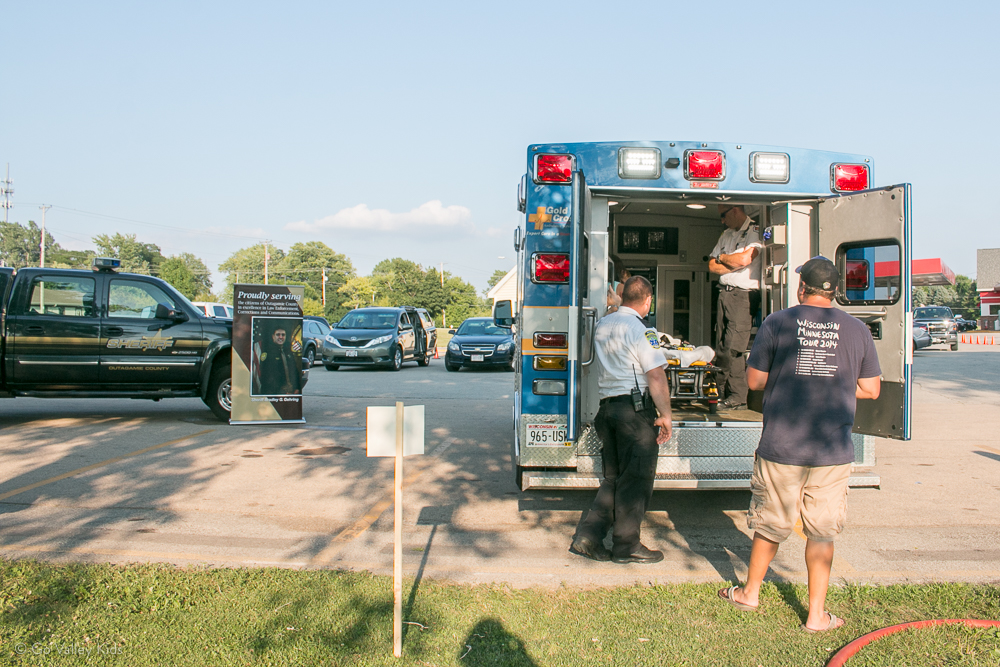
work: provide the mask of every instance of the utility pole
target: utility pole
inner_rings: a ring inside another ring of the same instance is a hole
[[[4,216],[4,222],[8,223],[8,214],[9,210],[13,205],[10,198],[14,191],[11,187],[11,182],[9,178],[9,163],[7,163],[6,174],[6,179],[0,182],[0,194],[3,198],[3,202],[0,205],[5,209]]]
[[[268,282],[268,271],[269,251],[268,247],[269,241],[265,240],[264,243],[264,251],[265,249],[264,258],[264,285],[270,284]]]
[[[446,329],[446,308],[442,305],[442,327]],[[442,290],[443,292],[443,261],[440,264],[440,278]]]
[[[52,207],[52,205],[42,205],[39,207],[42,211],[41,235],[40,254],[40,267],[45,268],[45,220],[46,210]]]

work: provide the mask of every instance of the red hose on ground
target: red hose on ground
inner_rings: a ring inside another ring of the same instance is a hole
[[[1000,627],[1000,621],[969,619],[932,619],[934,620],[915,621],[886,627],[864,635],[852,641],[837,652],[828,663],[827,667],[844,667],[847,661],[857,653],[866,645],[876,640],[900,631],[913,628],[917,629],[942,625],[964,624],[968,626],[977,628],[986,627]]]

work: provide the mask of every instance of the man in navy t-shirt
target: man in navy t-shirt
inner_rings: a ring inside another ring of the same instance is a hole
[[[840,276],[835,264],[823,257],[814,257],[796,270],[801,276],[797,295],[800,305],[771,314],[760,327],[748,361],[748,382],[751,389],[764,391],[762,436],[756,453],[752,485],[753,494],[748,515],[748,527],[755,531],[746,585],[721,590],[718,595],[741,610],[756,609],[761,584],[780,543],[786,539],[800,517],[807,540],[805,551],[809,589],[809,615],[803,627],[812,633],[840,627],[844,622],[824,609],[834,550],[833,539],[842,531],[846,513],[847,487],[855,452],[851,436],[857,399],[876,399],[880,392],[880,369],[872,337],[865,323],[832,306]]]

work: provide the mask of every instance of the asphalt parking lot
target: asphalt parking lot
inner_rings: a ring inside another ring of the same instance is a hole
[[[328,567],[392,572],[392,461],[365,457],[365,406],[402,402],[426,405],[426,455],[405,460],[404,566],[408,574],[470,582],[508,582],[516,586],[601,585],[742,578],[751,545],[744,518],[749,492],[657,491],[644,528],[644,542],[665,551],[665,561],[651,566],[587,562],[566,552],[573,531],[593,491],[521,492],[513,484],[509,461],[513,375],[500,371],[447,373],[438,359],[425,369],[409,363],[398,373],[352,368],[329,373],[317,365],[306,389],[305,426],[231,426],[215,421],[200,401],[184,399],[163,402],[17,399],[0,402],[0,555],[67,561],[148,561],[219,566]],[[838,544],[833,576],[854,582],[1000,581],[1000,392],[1000,348],[963,344],[957,353],[931,348],[914,355],[914,439],[910,442],[880,441],[875,452],[882,488],[852,490],[847,530]],[[774,561],[774,576],[803,581],[802,538],[793,535]]]

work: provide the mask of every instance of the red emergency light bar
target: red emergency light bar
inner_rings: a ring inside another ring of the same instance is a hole
[[[570,263],[568,254],[539,253],[534,255],[532,281],[538,283],[569,283]]]
[[[535,161],[535,181],[539,183],[570,183],[573,164],[573,156],[564,154],[541,154],[536,156]]]
[[[861,164],[833,164],[831,167],[831,189],[835,192],[850,192],[866,190],[869,186],[869,170],[867,165]]]
[[[699,150],[687,150],[684,154],[684,175],[689,180],[723,180],[725,176],[726,166],[725,154],[721,151]]]
[[[533,334],[533,345],[537,348],[567,348],[567,333],[548,333],[540,332]]]

